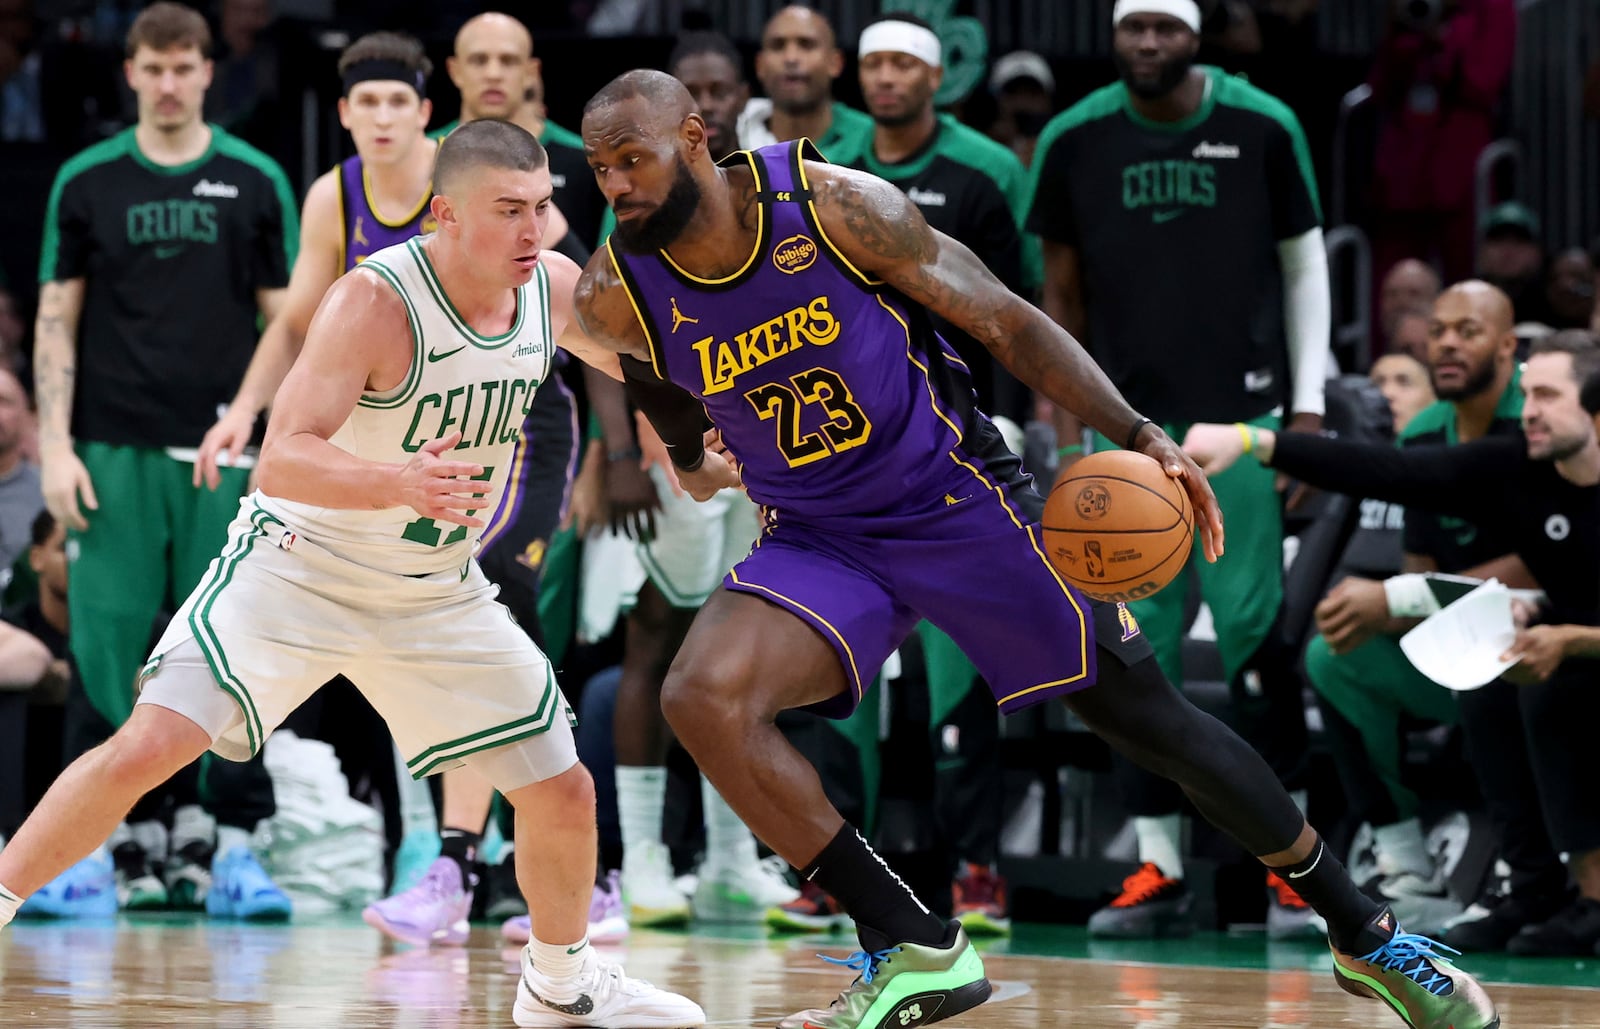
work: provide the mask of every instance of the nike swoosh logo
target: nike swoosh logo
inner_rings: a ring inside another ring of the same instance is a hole
[[[161,246],[154,249],[154,256],[159,260],[163,260],[181,253],[185,248],[181,245],[175,246]]]
[[[955,506],[971,498],[969,497],[955,498],[952,494],[947,494],[944,499],[947,507],[951,506]]]
[[[442,353],[434,351],[429,351],[426,358],[429,363],[433,363],[446,358],[467,348],[464,345]]]
[[[570,955],[578,953],[584,949],[585,944],[579,944],[578,946],[566,949],[566,953]]]
[[[1181,208],[1176,210],[1160,211],[1152,213],[1152,221],[1156,224],[1163,224],[1171,221],[1179,217],[1185,213]]]
[[[1298,879],[1310,874],[1320,862],[1320,859],[1325,849],[1325,844],[1319,842],[1319,849],[1315,858],[1310,866],[1303,871],[1298,873],[1291,872],[1287,874],[1287,878],[1292,879]]]
[[[591,1014],[594,1009],[594,1005],[591,997],[588,993],[580,994],[575,1001],[568,1003],[556,1003],[542,997],[533,989],[525,974],[522,980],[530,995],[541,1004],[552,1010],[565,1014],[575,1016],[583,1016]]]

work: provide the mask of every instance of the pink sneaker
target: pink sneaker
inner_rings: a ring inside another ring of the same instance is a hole
[[[476,878],[463,885],[459,863],[449,857],[440,857],[434,861],[417,885],[393,896],[369,905],[363,910],[363,920],[397,941],[420,946],[439,945],[458,946],[465,944],[469,934],[468,915],[471,908]]]
[[[598,884],[594,885],[588,917],[588,938],[592,944],[612,944],[621,942],[629,935],[629,926],[622,903],[618,871],[614,870],[607,874],[604,886]],[[527,914],[507,919],[501,927],[502,937],[508,942],[520,945],[528,943],[531,936],[531,919]]]

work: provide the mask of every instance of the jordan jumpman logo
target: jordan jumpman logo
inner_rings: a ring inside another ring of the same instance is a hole
[[[352,241],[357,244],[364,246],[370,246],[369,241],[364,237],[363,226],[364,216],[358,214],[352,234]]]
[[[686,323],[698,324],[699,319],[683,315],[680,311],[675,297],[670,298],[671,312],[673,320],[671,332],[675,334],[681,324]]]

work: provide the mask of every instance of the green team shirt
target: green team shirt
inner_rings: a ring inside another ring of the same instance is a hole
[[[601,238],[601,226],[609,208],[584,155],[581,138],[574,133],[547,120],[539,139],[547,152],[552,181],[554,203],[571,226],[577,238],[592,250],[596,248]],[[441,139],[459,126],[460,121],[453,121],[427,134],[433,139]]]
[[[1518,550],[1518,542],[1504,533],[1490,533],[1461,517],[1407,510],[1403,532],[1404,552],[1433,557],[1442,572],[1459,572]],[[1412,418],[1397,440],[1402,445],[1458,445],[1455,408],[1449,402],[1441,400],[1429,405]],[[1499,398],[1487,435],[1508,435],[1520,432],[1523,400],[1518,366]]]
[[[139,151],[131,128],[74,156],[59,170],[47,203],[40,271],[41,282],[87,279],[79,330],[71,432],[78,440],[151,447],[197,446],[240,384],[258,340],[258,290],[285,288],[298,243],[298,215],[285,173],[269,157],[213,124],[211,144],[202,156],[181,166],[158,166]]]
[[[1298,121],[1284,104],[1240,79],[1205,66],[1208,88],[1199,110],[1179,123],[1154,123],[1136,113],[1121,82],[1100,89],[1049,122],[1039,140],[1033,170],[1033,198],[1027,226],[1041,237],[1074,248],[1079,256],[1092,354],[1135,408],[1162,422],[1247,420],[1286,405],[1291,395],[1278,242],[1304,234],[1320,225],[1320,211],[1308,147]]]

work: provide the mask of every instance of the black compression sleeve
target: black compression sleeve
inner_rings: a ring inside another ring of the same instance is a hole
[[[704,407],[694,396],[677,386],[658,377],[650,364],[622,354],[620,359],[627,396],[636,408],[643,412],[668,448],[673,464],[687,473],[699,468],[704,458],[704,433],[707,423]]]
[[[1527,461],[1524,438],[1519,434],[1484,438],[1463,444],[1398,447],[1327,438],[1312,433],[1277,432],[1271,466],[1309,484],[1358,497],[1383,500],[1426,511],[1445,514],[1482,515],[1491,490],[1485,490],[1485,483],[1512,481]]]

